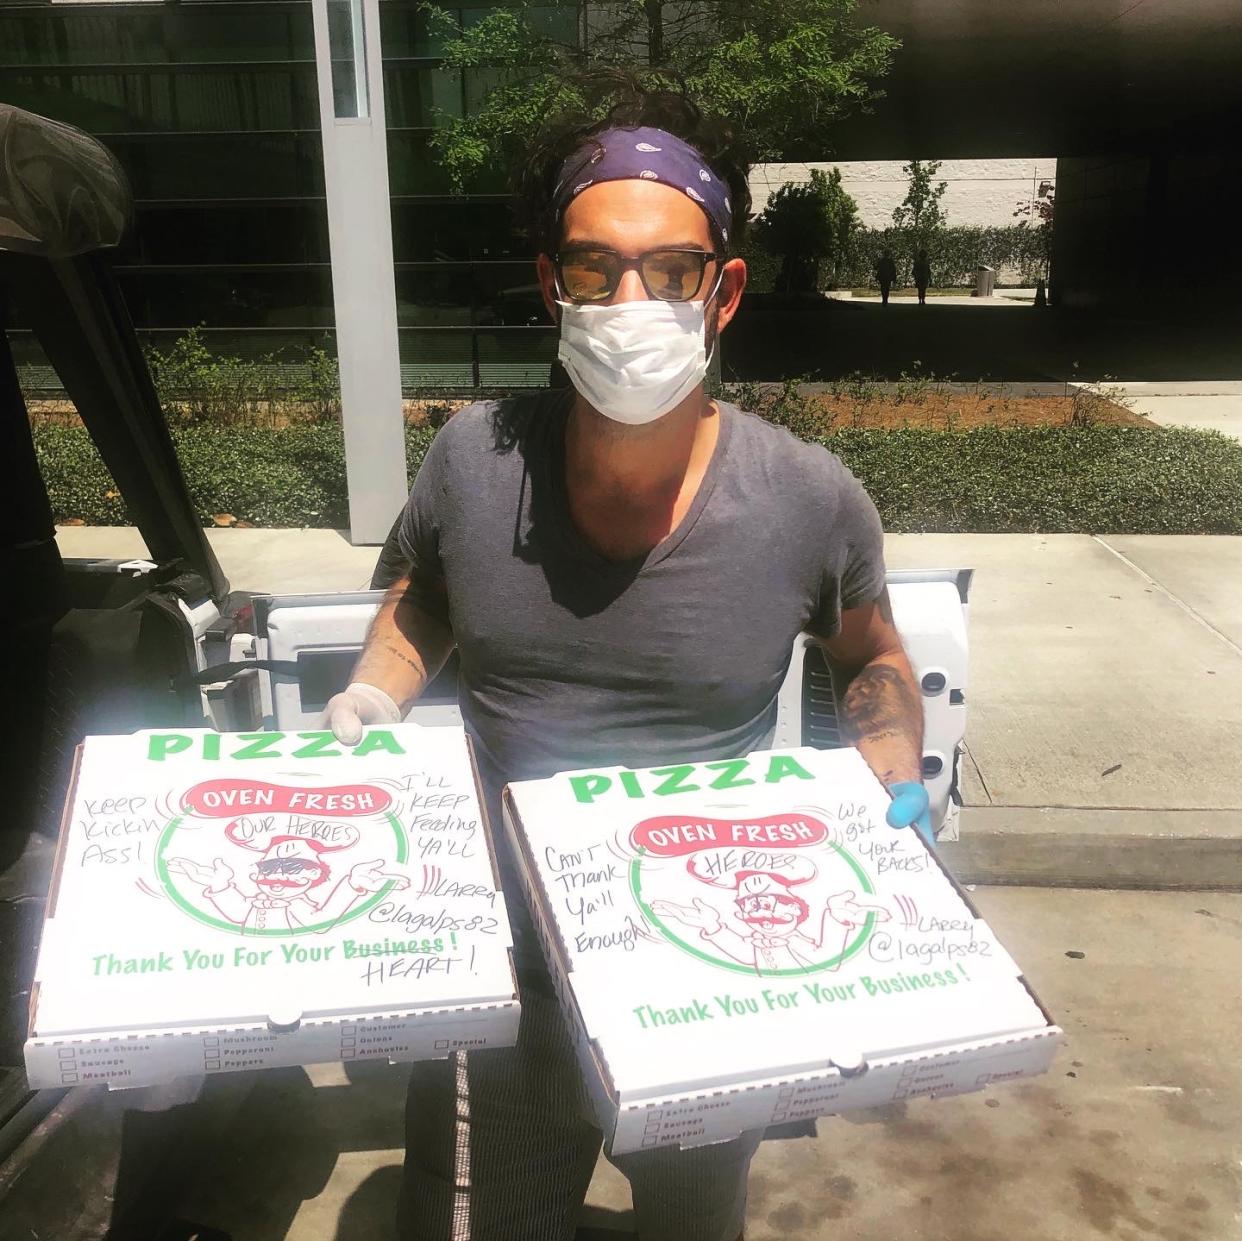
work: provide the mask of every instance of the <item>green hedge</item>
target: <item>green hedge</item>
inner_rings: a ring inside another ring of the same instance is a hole
[[[845,460],[869,491],[890,531],[1242,534],[1242,445],[1218,434],[1185,429],[1061,426],[1007,429],[985,428],[953,433],[922,429],[886,430],[842,429],[820,441]],[[189,428],[173,433],[193,498],[205,525],[220,511],[260,526],[347,526],[343,447],[339,428],[328,426],[278,430]],[[128,516],[84,430],[39,426],[34,436],[57,520],[80,518],[90,524],[128,524]],[[407,430],[407,457],[412,477],[434,433],[424,427]]]
[[[1037,229],[1015,225],[999,227],[956,226],[935,231],[922,239],[931,262],[933,287],[947,288],[973,286],[976,268],[982,264],[1016,277],[1021,286],[1032,287],[1044,272],[1044,239]],[[875,287],[875,262],[885,246],[892,250],[897,268],[899,286],[911,285],[913,256],[919,246],[903,231],[861,228],[852,237],[847,251],[836,264],[834,279],[833,265],[826,261],[821,268],[821,287],[826,288]],[[748,264],[748,287],[757,292],[772,292],[781,261],[752,242],[741,251]]]

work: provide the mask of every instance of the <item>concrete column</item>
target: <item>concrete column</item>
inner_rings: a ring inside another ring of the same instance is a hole
[[[335,316],[344,427],[351,543],[382,543],[407,494],[383,89],[378,0],[312,0]]]

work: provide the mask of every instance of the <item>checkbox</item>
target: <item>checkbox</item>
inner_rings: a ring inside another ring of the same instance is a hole
[[[793,1097],[795,1092],[795,1088],[791,1086],[780,1089],[777,1096],[781,1099],[788,1099]]]
[[[218,1047],[220,1043],[220,1038],[217,1036],[206,1036],[202,1039],[204,1047]]]
[[[450,1046],[450,1040],[445,1039],[435,1041],[434,1046],[434,1050],[447,1050]]]
[[[341,1054],[341,1059],[344,1060],[356,1058],[356,1051],[352,1048],[343,1048]]]
[[[774,1112],[771,1119],[771,1123],[782,1123],[786,1121],[788,1117],[787,1110],[782,1108]]]
[[[644,1134],[650,1135],[659,1133],[660,1127],[660,1121],[649,1121],[644,1129]]]
[[[658,1145],[659,1141],[657,1137],[644,1137],[641,1143],[642,1147],[653,1147]]]
[[[341,1033],[344,1035],[356,1035],[357,1031],[357,1024],[346,1024],[341,1027]]]
[[[348,1047],[352,1048],[356,1046],[356,1039],[351,1037],[349,1038],[342,1038],[341,1043],[342,1047]]]
[[[650,1111],[646,1114],[647,1121],[662,1119],[662,1109]]]
[[[79,1074],[76,1072],[61,1072],[61,1078],[62,1084],[73,1084],[79,1082]]]
[[[221,1067],[221,1061],[218,1057],[216,1058],[206,1059],[204,1063],[205,1069],[209,1071],[218,1071]]]
[[[58,1058],[61,1060],[69,1060],[74,1058],[76,1054],[76,1048],[69,1047],[58,1049]]]

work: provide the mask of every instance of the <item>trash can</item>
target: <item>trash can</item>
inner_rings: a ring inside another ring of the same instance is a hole
[[[982,264],[976,270],[976,281],[973,296],[978,297],[992,297],[994,293],[996,270]]]

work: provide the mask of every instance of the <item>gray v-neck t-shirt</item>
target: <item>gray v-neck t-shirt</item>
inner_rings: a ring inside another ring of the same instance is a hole
[[[564,478],[564,437],[572,392],[547,391],[464,408],[437,435],[416,478],[398,533],[419,605],[451,626],[460,658],[460,705],[474,741],[493,817],[503,783],[581,768],[618,765],[636,767],[740,756],[771,741],[779,691],[798,633],[836,634],[842,611],[876,600],[885,584],[881,525],[872,501],[838,457],[730,404],[720,403],[718,441],[698,493],[679,526],[644,557],[625,563],[609,562],[586,544],[569,515]]]

